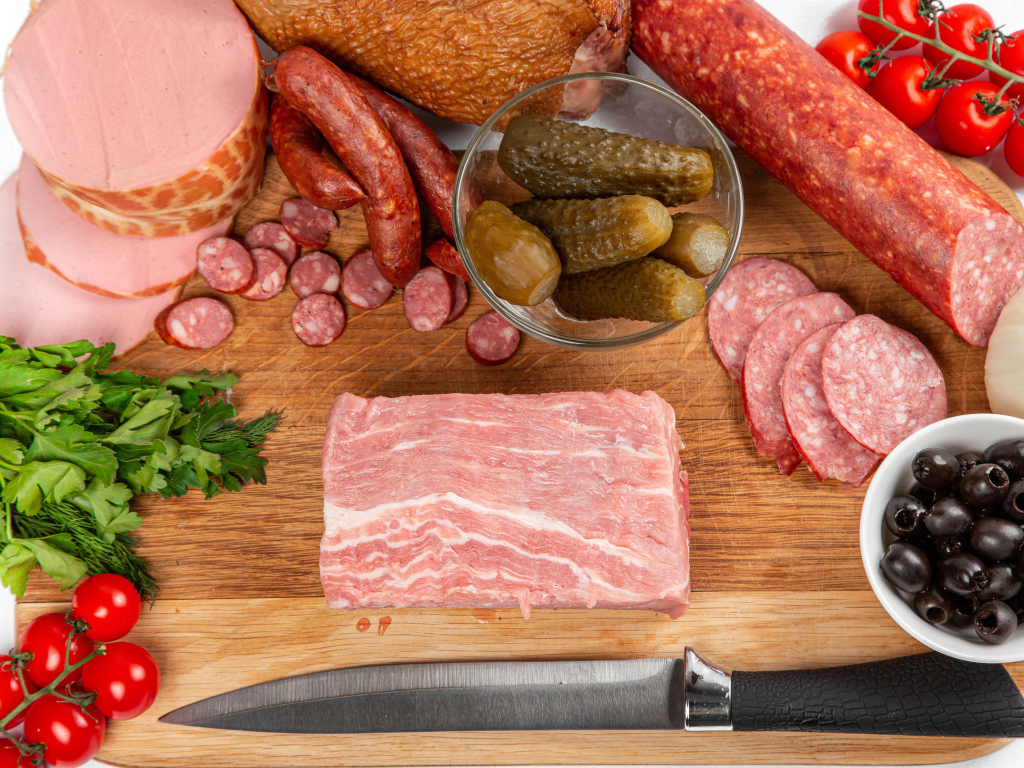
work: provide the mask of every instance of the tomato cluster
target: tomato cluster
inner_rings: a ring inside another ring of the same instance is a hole
[[[53,768],[76,768],[95,756],[104,738],[108,719],[123,720],[137,717],[153,704],[159,688],[160,672],[150,653],[132,642],[116,642],[129,633],[139,618],[141,607],[140,595],[128,580],[116,574],[99,574],[86,579],[75,591],[70,612],[40,615],[23,629],[17,654],[0,657],[0,727],[7,729],[24,722],[25,746],[0,737],[0,768],[28,768],[38,754]]]
[[[1009,167],[1024,176],[1024,118],[1016,117],[1024,103],[1024,85],[1014,84],[1000,94],[1008,79],[989,69],[989,81],[960,82],[984,73],[986,67],[956,58],[935,45],[923,43],[922,55],[890,56],[895,51],[906,51],[919,43],[873,20],[858,17],[860,31],[844,30],[828,35],[815,49],[913,130],[921,127],[934,117],[936,132],[949,150],[968,157],[988,153],[1006,138],[1004,151]],[[976,59],[985,60],[992,44],[996,65],[1024,77],[1024,29],[1007,36],[998,35],[993,18],[979,5],[964,3],[933,13],[939,22],[939,38],[945,46]],[[884,19],[899,29],[926,38],[934,38],[934,19],[919,13],[919,0],[884,0]],[[879,0],[859,0],[858,11],[878,17]],[[884,59],[874,64],[866,59],[879,52]]]

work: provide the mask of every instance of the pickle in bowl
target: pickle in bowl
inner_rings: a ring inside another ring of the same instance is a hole
[[[708,277],[719,269],[724,261],[730,245],[730,234],[716,219],[708,215],[683,212],[672,214],[672,232],[667,241],[650,254],[666,261],[680,268],[690,276],[696,278]]]

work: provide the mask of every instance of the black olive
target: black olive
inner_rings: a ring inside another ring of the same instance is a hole
[[[1024,592],[1019,592],[1017,595],[1003,601],[1016,613],[1018,620],[1018,625],[1024,624]]]
[[[938,537],[959,537],[964,535],[974,523],[974,515],[967,505],[955,497],[948,497],[939,500],[927,513],[924,518],[924,526],[931,535]]]
[[[1009,639],[1016,630],[1018,622],[1015,612],[1005,603],[1001,601],[991,601],[983,604],[974,617],[974,624],[977,635],[984,641],[991,644],[999,644]]]
[[[980,592],[979,597],[984,600],[1005,600],[1013,597],[1020,592],[1022,585],[1017,567],[1006,563],[987,566],[986,573],[989,579],[989,584]]]
[[[957,454],[957,459],[960,466],[960,474],[961,478],[968,470],[979,464],[984,463],[983,457],[978,454],[971,452],[966,452]]]
[[[1012,483],[1003,502],[1002,511],[1007,518],[1019,523],[1024,524],[1024,480],[1019,480]]]
[[[880,563],[881,572],[891,584],[901,590],[912,593],[920,592],[930,585],[932,577],[932,569],[927,557],[921,549],[905,541],[896,541],[888,547]]]
[[[1008,475],[1000,466],[990,463],[983,463],[967,471],[961,483],[960,494],[962,500],[971,506],[978,509],[1001,504],[1008,491],[1010,483]]]
[[[927,507],[916,497],[907,495],[908,496],[896,496],[887,503],[884,515],[885,524],[894,535],[903,538],[910,538],[922,529],[921,523],[927,511]]]
[[[938,584],[949,592],[963,596],[977,594],[988,585],[988,581],[984,562],[975,556],[967,553],[957,553],[941,561],[938,566]]]
[[[916,483],[910,490],[910,494],[922,501],[925,506],[929,508],[935,504],[943,495],[932,489],[926,487]]]
[[[960,552],[964,550],[964,543],[962,539],[951,537],[940,538],[935,540],[933,546],[933,551],[936,559],[940,560]]]
[[[984,451],[984,461],[997,464],[1002,467],[1013,481],[1024,479],[1024,439],[1010,439],[993,444]]]
[[[939,491],[947,491],[959,477],[960,465],[955,455],[945,449],[927,448],[917,453],[912,463],[912,469],[915,479],[923,486]]]
[[[914,601],[914,608],[918,615],[933,624],[945,624],[953,614],[954,605],[950,595],[937,586],[933,585],[924,591],[916,595]]]
[[[964,596],[960,596],[952,595],[953,606],[953,610],[952,614],[947,622],[947,626],[949,626],[961,629],[973,626],[973,621],[974,615],[980,607],[981,603],[980,599],[976,595]]]
[[[970,533],[970,547],[978,555],[992,561],[1001,561],[1012,557],[1020,548],[1024,540],[1024,530],[1014,522],[1000,518],[979,518]]]

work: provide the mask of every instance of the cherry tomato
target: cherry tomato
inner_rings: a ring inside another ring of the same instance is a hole
[[[996,60],[1003,68],[1024,77],[1024,28],[1008,36],[1016,39],[998,45]],[[1024,85],[1014,84],[1008,90],[1006,95],[1010,98],[1017,98],[1024,102]],[[1008,79],[990,71],[989,76],[990,80],[1000,86],[1005,84]]]
[[[22,689],[19,679],[11,664],[11,657],[6,655],[0,655],[0,722],[8,715],[24,700],[26,694]],[[27,675],[23,674],[29,695],[39,689]],[[8,729],[18,725],[24,720],[25,713],[24,711],[4,727]]]
[[[857,66],[857,61],[866,56],[874,49],[874,43],[862,33],[852,30],[843,30],[831,34],[824,38],[816,47],[817,51],[844,74],[862,88],[867,88],[870,82],[870,77],[861,67]]]
[[[83,712],[80,706],[59,699],[48,693],[30,706],[25,723],[25,736],[30,742],[45,744],[44,759],[52,768],[76,768],[87,762],[95,756],[104,738],[106,730],[106,717],[92,704]]]
[[[977,5],[966,3],[950,7],[947,12],[939,15],[940,25],[940,40],[956,50],[980,59],[986,59],[988,52],[988,43],[978,42],[972,38],[983,30],[995,28],[994,21],[987,11]],[[967,79],[975,77],[983,71],[982,67],[968,62],[955,61],[944,74],[944,78]],[[924,44],[924,56],[935,65],[940,73],[949,56],[932,45]]]
[[[979,93],[991,99],[999,89],[987,81],[973,81],[960,84],[949,89],[941,100],[936,115],[936,127],[940,138],[952,152],[969,157],[984,154],[996,147],[1006,134],[1013,119],[1013,110],[1007,110],[993,117],[983,113],[984,106],[974,97]]]
[[[931,66],[927,60],[918,56],[902,56],[883,66],[872,82],[869,91],[872,96],[910,128],[917,128],[927,122],[935,113],[943,94],[943,88],[922,90],[921,85],[931,72]]]
[[[96,657],[83,666],[82,686],[86,689],[97,693],[96,706],[108,717],[114,720],[128,720],[140,715],[153,704],[159,690],[160,676],[158,667],[150,654],[139,646],[129,642],[117,642],[106,646],[105,655]]]
[[[885,0],[885,20],[905,30],[922,36],[927,35],[930,27],[929,18],[917,15],[918,0]],[[877,23],[858,17],[858,24],[862,32],[876,44],[887,44],[896,37],[897,33]],[[879,16],[880,0],[859,0],[858,10],[875,16]],[[918,41],[905,37],[893,46],[892,50],[903,50],[913,47]]]
[[[65,669],[65,655],[68,643],[68,637],[72,628],[62,613],[50,613],[38,617],[29,623],[23,631],[20,640],[20,652],[32,652],[34,657],[26,666],[26,673],[39,687],[44,687],[56,679]],[[70,663],[73,665],[94,651],[94,644],[92,639],[78,633],[71,642]],[[80,668],[63,680],[63,684],[70,684],[81,677]]]
[[[35,768],[32,763],[30,756],[22,754],[17,745],[9,739],[0,737],[0,768]]]
[[[105,642],[119,640],[129,633],[139,618],[141,609],[141,600],[138,592],[131,582],[122,576],[108,573],[95,575],[87,579],[76,588],[72,600],[72,612],[75,618],[86,622],[90,626],[85,634],[96,641]]]
[[[1012,170],[1020,176],[1024,176],[1024,125],[1014,120],[1008,132],[1004,146],[1004,153],[1008,164]]]

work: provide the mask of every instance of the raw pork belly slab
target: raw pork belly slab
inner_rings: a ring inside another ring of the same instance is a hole
[[[325,528],[320,557],[321,580],[329,606],[347,610],[389,607],[520,608],[527,619],[532,608],[647,608],[678,617],[689,607],[688,485],[678,457],[682,445],[671,406],[651,391],[638,395],[618,390],[606,393],[581,392],[535,395],[436,395],[366,399],[347,393],[337,397],[330,414],[323,450]]]

